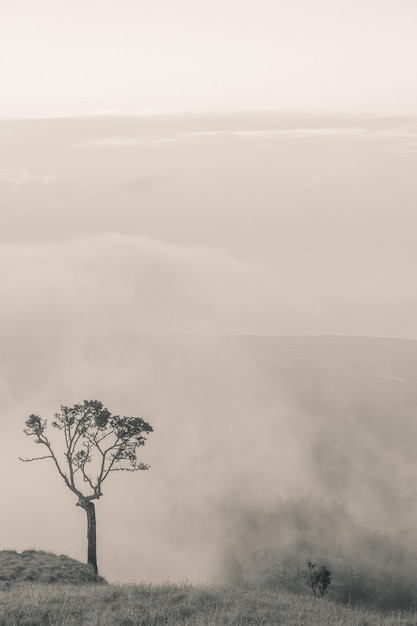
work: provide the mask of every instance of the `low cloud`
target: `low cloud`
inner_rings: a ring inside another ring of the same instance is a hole
[[[378,492],[373,511],[379,520],[395,480],[393,469],[405,453],[403,436],[398,432],[394,451],[377,461],[387,433],[393,441],[392,412],[404,387],[396,378],[407,378],[399,368],[391,371],[379,357],[371,367],[372,377],[358,373],[355,348],[348,373],[341,376],[338,352],[308,362],[313,349],[291,353],[286,342],[276,345],[272,337],[241,339],[243,335],[306,329],[311,318],[328,327],[327,314],[306,300],[304,308],[289,306],[280,290],[280,277],[236,260],[218,250],[202,247],[180,247],[145,238],[109,234],[35,246],[1,245],[0,375],[3,451],[1,459],[0,484],[8,509],[3,528],[3,546],[22,549],[28,546],[63,551],[83,560],[85,549],[85,521],[69,492],[47,461],[28,466],[17,459],[33,455],[33,442],[22,435],[24,420],[33,412],[50,419],[59,406],[97,397],[113,412],[144,417],[155,427],[141,458],[152,466],[149,472],[111,477],[97,508],[101,572],[113,580],[215,579],[225,522],[243,507],[263,505],[298,494],[345,495],[354,513],[362,510],[377,484]],[[385,391],[381,427],[370,420],[368,398],[380,398],[380,385]],[[404,515],[410,483],[407,479],[398,493]],[[355,481],[371,472],[374,463],[376,470],[357,493]],[[354,446],[355,456],[352,460],[346,442]],[[332,313],[336,320],[345,306]],[[362,419],[368,419],[365,427],[358,428]],[[346,396],[346,383],[353,388]],[[402,412],[403,425],[409,413]],[[351,319],[351,309],[343,313]]]
[[[140,175],[121,182],[120,185],[123,188],[131,190],[144,191],[148,191],[152,189],[156,184],[159,177],[156,175]]]
[[[365,135],[368,131],[364,128],[324,128],[302,128],[255,130],[222,130],[194,131],[174,134],[170,136],[163,136],[151,138],[139,137],[109,137],[91,140],[75,144],[75,147],[82,148],[106,148],[113,147],[118,148],[163,146],[171,144],[185,143],[198,141],[211,140],[222,140],[226,139],[235,140],[273,140],[297,138],[304,138],[322,136],[360,136]]]
[[[147,142],[139,138],[127,137],[106,137],[104,138],[96,139],[78,143],[74,147],[83,148],[96,148],[119,147],[134,147],[138,146],[147,145]]]
[[[17,190],[23,187],[36,186],[46,187],[54,183],[56,179],[55,173],[50,171],[40,174],[32,172],[22,168],[23,169],[11,170],[6,170],[0,171],[0,186],[3,185],[13,190]]]
[[[102,336],[103,346],[109,337],[122,332],[124,336],[131,334],[233,334],[261,332],[276,323],[277,304],[270,300],[268,274],[261,269],[237,261],[220,251],[202,247],[184,248],[145,238],[108,234],[41,245],[0,245],[0,264],[2,275],[0,286],[0,326],[2,330],[4,351],[20,366],[22,358],[27,365],[40,357],[35,372],[40,372],[45,361],[53,350],[84,354],[91,342]]]
[[[265,444],[261,431],[248,440],[252,427],[248,407],[254,400],[242,391],[248,376],[255,374],[252,363],[237,349],[217,343],[216,335],[246,333],[261,327],[263,314],[276,316],[264,303],[268,295],[262,270],[240,263],[220,251],[202,247],[183,248],[144,238],[111,234],[37,246],[0,246],[1,284],[0,336],[3,348],[0,359],[1,407],[6,452],[2,457],[1,484],[9,503],[9,518],[2,544],[20,549],[27,545],[65,551],[83,560],[85,531],[83,519],[66,489],[47,462],[31,466],[19,463],[18,456],[30,457],[34,446],[22,433],[25,418],[34,411],[49,419],[61,404],[72,404],[85,398],[101,398],[114,413],[141,414],[156,428],[142,458],[155,468],[144,474],[110,482],[98,509],[99,533],[107,539],[100,550],[104,573],[114,578],[208,578],[213,570],[218,529],[216,521],[209,531],[204,516],[216,514],[212,507],[232,489],[244,500],[259,490],[273,460],[265,461],[264,470],[252,480],[250,467]],[[213,337],[214,344],[201,354],[198,343],[202,337]],[[45,519],[46,500],[54,500],[53,512]],[[195,552],[204,546],[206,560],[195,560]],[[206,542],[202,545],[202,529],[207,529]],[[188,525],[189,539],[184,536],[184,522]],[[41,487],[33,490],[32,476]],[[271,406],[260,420],[268,420]],[[293,437],[293,427],[288,426],[288,437]]]

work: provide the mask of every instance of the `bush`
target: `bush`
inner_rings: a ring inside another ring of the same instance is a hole
[[[313,562],[309,560],[307,563],[307,569],[302,574],[302,578],[307,585],[311,588],[315,597],[322,597],[326,594],[331,583],[331,572],[324,566],[319,567]]]

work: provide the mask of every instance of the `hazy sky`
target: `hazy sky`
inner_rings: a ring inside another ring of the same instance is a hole
[[[415,286],[416,249],[415,234],[417,127],[413,118],[384,119],[355,116],[311,117],[260,113],[139,117],[109,116],[67,120],[3,121],[0,125],[0,259],[6,280],[14,266],[11,249],[30,271],[26,278],[31,289],[33,268],[24,246],[39,246],[49,260],[40,267],[44,277],[61,246],[69,246],[75,256],[81,255],[80,239],[107,268],[107,259],[119,267],[121,251],[106,236],[96,250],[98,236],[111,233],[120,235],[120,248],[154,249],[154,254],[125,262],[132,283],[122,283],[117,275],[109,274],[108,292],[139,289],[150,324],[131,328],[152,330],[155,321],[160,331],[281,334],[322,333],[417,338]],[[173,277],[171,251],[177,251],[182,260]],[[10,294],[3,299],[18,311],[21,305]],[[184,306],[173,315],[182,293]],[[66,290],[66,280],[56,290]],[[21,284],[22,294],[29,289]]]
[[[59,0],[2,0],[0,4],[0,75],[2,87],[0,113],[1,117],[76,114],[88,114],[103,110],[130,112],[148,110],[168,110],[282,108],[408,112],[417,112],[417,93],[413,79],[417,68],[417,3],[413,0],[213,0],[155,0],[148,2],[133,0],[74,0],[70,3]]]

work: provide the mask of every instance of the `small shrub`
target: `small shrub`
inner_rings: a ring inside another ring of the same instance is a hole
[[[310,587],[315,597],[322,597],[326,594],[331,583],[331,572],[324,566],[319,567],[313,562],[309,560],[307,563],[307,569],[302,574],[302,578],[306,584]]]

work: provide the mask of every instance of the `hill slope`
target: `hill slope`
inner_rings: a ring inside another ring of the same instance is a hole
[[[204,626],[217,626],[224,624],[231,626],[307,626],[389,626],[409,626],[416,623],[417,614],[409,610],[386,613],[335,604],[325,599],[321,600],[285,593],[275,594],[257,591],[251,588],[194,587],[187,585],[161,585],[75,587],[62,585],[22,585],[8,592],[0,592],[0,626],[31,626],[48,625],[63,626],[68,624],[112,626],[116,624],[126,626],[158,626],[165,625]]]
[[[60,583],[82,585],[93,583],[104,583],[104,579],[96,575],[90,567],[65,555],[58,555],[44,551],[26,550],[21,553],[11,550],[1,550],[0,555],[0,583],[5,587],[23,582],[38,583]]]

